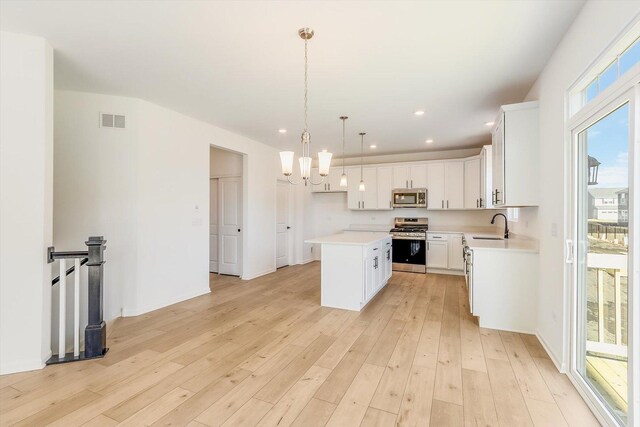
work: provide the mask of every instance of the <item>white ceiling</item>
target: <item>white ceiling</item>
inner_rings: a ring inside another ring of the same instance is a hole
[[[584,1],[221,1],[84,1],[4,1],[0,2],[0,27],[4,30],[39,35],[48,39],[55,50],[55,83],[57,88],[139,97],[280,148],[297,146],[302,125],[303,65],[303,43],[296,33],[300,27],[311,26],[317,34],[309,43],[310,78],[309,121],[313,150],[327,148],[338,155],[341,151],[341,115],[347,115],[347,156],[360,152],[358,132],[367,131],[366,144],[378,144],[374,154],[474,147],[490,140],[486,122],[494,119],[499,105],[521,101],[582,6]],[[419,108],[427,112],[419,118],[412,113]],[[427,138],[434,138],[434,144],[424,144]],[[278,133],[279,128],[289,129],[285,135]]]

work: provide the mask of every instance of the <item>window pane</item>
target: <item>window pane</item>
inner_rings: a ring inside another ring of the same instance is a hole
[[[624,74],[627,71],[640,61],[640,39],[637,39],[631,47],[626,50],[620,57],[619,62],[620,71],[620,75]]]
[[[617,78],[617,61],[614,61],[610,66],[606,68],[604,72],[599,76],[599,92],[603,91],[614,82]]]
[[[588,102],[592,100],[598,93],[598,89],[597,80],[596,78],[586,89],[586,101]]]
[[[628,212],[629,142],[629,105],[625,104],[603,117],[578,135],[579,160],[578,199],[578,235],[577,256],[578,322],[579,328],[577,369],[590,387],[622,424],[626,424],[628,405],[627,386],[628,360],[627,356],[628,308],[627,292],[629,216]]]

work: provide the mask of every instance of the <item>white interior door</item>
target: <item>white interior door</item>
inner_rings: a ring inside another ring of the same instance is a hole
[[[289,263],[289,195],[290,187],[287,182],[279,181],[277,183],[277,200],[276,223],[276,269],[290,264]]]
[[[219,274],[240,275],[241,230],[242,226],[241,220],[242,182],[239,177],[233,177],[231,178],[220,178],[218,190],[219,194],[219,206],[218,210],[219,214],[219,253],[218,257],[219,263]]]
[[[219,245],[218,236],[218,188],[219,184],[218,179],[212,178],[210,181],[210,231],[209,248],[210,268],[210,272],[217,273],[218,271],[218,243]]]

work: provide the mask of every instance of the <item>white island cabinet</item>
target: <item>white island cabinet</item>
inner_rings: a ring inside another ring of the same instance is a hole
[[[308,240],[304,243],[321,244],[321,306],[359,311],[386,285],[392,273],[392,244],[391,235],[384,233],[342,233]]]

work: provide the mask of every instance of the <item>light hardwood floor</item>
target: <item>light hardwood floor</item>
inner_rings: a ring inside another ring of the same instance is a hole
[[[105,359],[48,367],[43,370],[0,377],[0,425],[111,426],[116,425],[263,426],[531,426],[580,426],[599,425],[567,378],[558,372],[535,336],[481,329],[469,314],[464,279],[453,276],[394,273],[389,285],[360,313],[319,307],[319,263],[284,268],[273,274],[245,282],[234,278],[211,275],[212,293],[138,317],[118,319],[107,333],[110,351]]]

